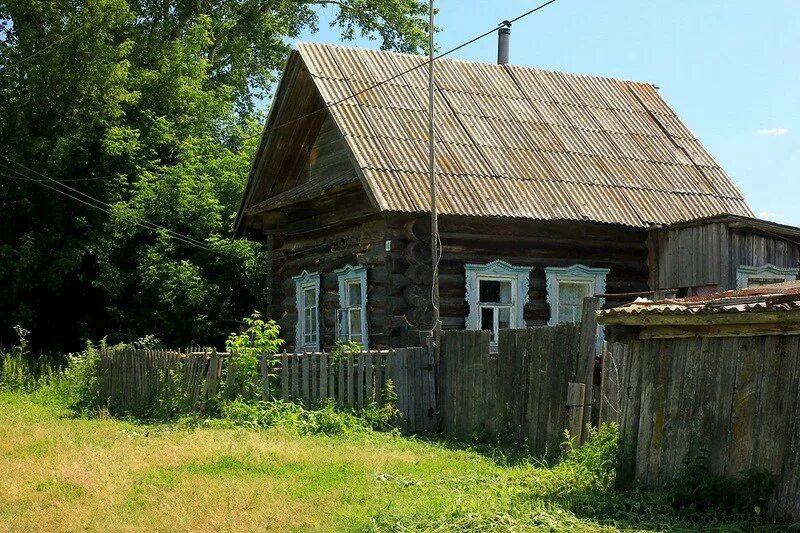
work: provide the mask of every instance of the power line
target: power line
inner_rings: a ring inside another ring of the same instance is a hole
[[[87,177],[85,178],[76,178],[54,180],[60,183],[93,181],[98,180],[112,178],[121,176],[118,174],[110,174],[110,175]],[[38,182],[45,182],[50,180],[39,179],[20,176],[16,175],[12,175],[6,174],[5,177],[27,181]]]
[[[105,202],[50,177],[13,160],[2,154],[0,156],[10,162],[37,174],[45,178],[45,180],[38,180],[34,179],[29,176],[18,176],[63,194],[80,202],[108,213],[113,214],[108,208],[112,208],[114,206]],[[179,240],[205,250],[210,251],[211,249],[202,242],[191,237],[133,215],[127,217],[140,226],[153,230],[162,230]],[[50,185],[46,182],[51,182],[57,185],[70,190],[87,199],[88,200],[82,200],[66,192],[62,189]],[[20,175],[19,171],[5,165],[1,165]]]
[[[352,94],[330,103],[304,115],[264,129],[260,132],[243,137],[242,140],[247,140],[256,136],[263,135],[280,128],[297,122],[355,98],[365,93],[388,83],[400,77],[413,71],[426,66],[432,62],[445,57],[485,37],[494,33],[500,29],[508,26],[544,8],[558,0],[549,0],[511,19],[502,22],[493,28],[462,43],[444,52],[426,60],[414,66],[402,71]]]
[[[51,186],[42,180],[30,179],[26,181],[31,181],[46,188],[63,195],[89,207],[99,210],[113,216],[112,211],[98,205],[94,204],[72,195],[56,187]],[[207,251],[211,251],[213,250],[203,245],[199,245],[194,242],[184,239],[175,235],[170,235],[175,239],[183,243],[188,245],[202,248]],[[135,219],[132,220],[135,224],[150,230],[154,230],[155,228],[142,224]],[[21,176],[16,176],[5,174],[1,175],[12,178],[19,178],[26,179]]]
[[[76,33],[82,28],[79,26],[74,29],[53,42],[36,51],[21,59],[13,63],[8,64],[0,68],[0,73],[4,72],[9,69],[17,66],[29,60],[38,55],[62,42]]]

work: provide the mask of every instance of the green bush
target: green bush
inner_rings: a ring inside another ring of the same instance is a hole
[[[260,367],[262,354],[275,354],[284,342],[279,336],[280,330],[276,322],[262,320],[260,314],[256,311],[251,316],[244,319],[246,327],[238,333],[231,333],[226,342],[226,347],[235,359],[236,372],[232,390],[226,390],[223,381],[222,394],[228,398],[240,397],[248,400],[255,400],[261,397],[261,372]]]

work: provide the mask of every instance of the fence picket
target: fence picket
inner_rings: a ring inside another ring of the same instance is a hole
[[[309,354],[311,369],[311,384],[310,401],[315,404],[318,400],[319,390],[320,389],[319,384],[318,359],[318,354],[316,353]]]
[[[340,354],[337,359],[338,375],[337,403],[340,407],[344,407],[346,402],[345,393],[345,365],[346,363]]]
[[[329,378],[328,371],[328,354],[324,352],[320,354],[319,364],[320,368],[319,375],[319,395],[320,399],[328,399],[328,382]]]
[[[351,352],[347,356],[347,374],[346,378],[347,384],[347,406],[353,409],[355,402],[355,392],[354,387],[355,383],[354,368],[354,356]]]
[[[301,366],[302,370],[301,374],[302,390],[302,398],[303,404],[308,408],[310,404],[309,387],[309,358],[307,352],[303,352],[301,360]]]
[[[366,352],[365,371],[365,396],[367,403],[374,401],[374,398],[372,397],[374,389],[373,376],[374,370],[373,366],[374,362],[372,352]]]
[[[294,353],[291,357],[291,381],[292,385],[291,392],[291,400],[296,401],[300,398],[299,389],[299,381],[300,359],[300,353]]]
[[[289,389],[289,375],[290,371],[289,364],[289,356],[285,350],[281,356],[281,379],[282,397],[285,402],[287,402],[290,400]]]
[[[357,356],[356,374],[357,406],[361,410],[364,405],[364,393],[365,385],[364,381],[365,371],[365,352],[361,351]]]

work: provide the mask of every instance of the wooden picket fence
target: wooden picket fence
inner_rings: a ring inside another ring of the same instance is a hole
[[[284,354],[280,355],[280,377],[282,398],[286,401],[300,402],[306,405],[316,405],[321,399],[330,398],[340,407],[360,409],[372,402],[382,405],[387,391],[387,386],[390,380],[398,409],[403,415],[402,425],[405,430],[416,432],[431,432],[435,430],[435,408],[433,360],[428,348],[416,348],[376,350],[348,354],[338,357],[328,352]]]
[[[184,410],[205,412],[208,400],[217,394],[223,374],[223,367],[231,355],[227,352],[218,352],[214,349],[204,350],[197,347],[191,347],[184,350],[167,350],[105,349],[100,352],[100,368],[101,390],[109,408],[114,412],[131,413],[144,413],[153,408],[166,389],[179,387],[184,394]],[[235,372],[227,372],[228,379],[233,379]]]
[[[382,405],[390,380],[402,418],[401,426],[409,432],[430,432],[435,430],[435,400],[432,356],[427,348],[404,348],[395,350],[374,350],[337,357],[328,352],[264,355],[261,360],[259,389],[263,400],[269,400],[275,396],[311,407],[319,404],[328,397],[343,408],[361,409],[373,401]],[[102,350],[100,361],[102,391],[112,412],[125,413],[146,413],[154,408],[166,389],[181,389],[184,411],[206,412],[209,400],[217,394],[224,378],[227,390],[231,390],[237,372],[235,355],[210,349],[189,348],[184,350]]]

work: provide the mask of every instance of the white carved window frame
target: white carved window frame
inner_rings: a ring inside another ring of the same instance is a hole
[[[748,288],[750,278],[775,279],[776,283],[796,280],[800,269],[788,267],[780,267],[770,264],[759,266],[741,265],[737,267],[736,276],[736,289],[743,289]]]
[[[570,283],[583,283],[588,285],[588,296],[605,293],[607,277],[611,269],[606,268],[593,268],[578,264],[567,267],[549,267],[545,268],[547,295],[547,302],[550,307],[550,317],[547,325],[557,325],[559,318],[559,284],[563,282]],[[601,354],[604,338],[604,331],[602,326],[598,326],[596,338],[596,355]],[[599,303],[602,307],[602,299]]]
[[[510,281],[512,285],[512,310],[510,314],[510,328],[525,328],[524,313],[524,307],[528,300],[531,267],[513,266],[503,260],[496,260],[486,264],[465,264],[466,286],[466,300],[469,306],[469,313],[466,319],[466,328],[470,330],[478,330],[480,320],[478,281],[483,279],[488,280]],[[497,350],[497,344],[492,342],[491,349]]]
[[[610,270],[606,268],[592,268],[579,264],[568,267],[545,267],[545,272],[547,292],[547,302],[550,307],[550,317],[547,325],[557,325],[559,320],[559,283],[578,283],[588,285],[588,296],[605,293],[607,276]]]
[[[349,320],[349,312],[342,312],[352,308],[348,301],[348,284],[354,282],[359,282],[361,291],[361,303],[360,307],[362,348],[369,351],[367,304],[367,270],[365,266],[361,265],[348,265],[334,271],[337,275],[338,280],[339,298],[339,317],[337,315],[339,340],[349,340],[351,339],[342,337],[342,332],[350,329],[344,327],[342,320]]]
[[[320,329],[319,312],[320,290],[320,276],[318,272],[310,273],[304,270],[301,274],[292,278],[295,284],[297,315],[298,315],[297,322],[295,340],[295,350],[298,351],[304,350],[309,351],[320,351]],[[306,306],[305,303],[305,291],[309,289],[314,289],[316,298],[315,313],[316,325],[316,329],[313,342],[305,342],[305,335],[309,326],[306,322],[305,317]]]

